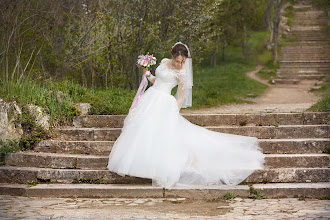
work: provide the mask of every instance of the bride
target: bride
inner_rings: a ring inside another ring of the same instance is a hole
[[[211,185],[237,185],[250,175],[255,169],[263,169],[264,155],[260,150],[258,138],[217,132],[193,124],[180,115],[179,110],[192,105],[192,87],[193,83],[192,70],[192,60],[189,49],[185,44],[178,42],[171,49],[172,59],[164,58],[156,69],[155,76],[144,68],[144,74],[153,85],[146,90],[137,103],[129,112],[125,119],[121,134],[116,141],[111,151],[107,169],[123,176],[127,175],[152,179],[152,184],[169,189],[176,185],[188,185],[192,186]],[[171,89],[177,85],[179,85],[175,97],[171,95]]]

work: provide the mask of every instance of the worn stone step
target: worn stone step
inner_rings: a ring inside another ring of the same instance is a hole
[[[330,63],[320,62],[314,61],[308,62],[290,61],[280,61],[280,68],[286,67],[287,69],[288,67],[295,68],[299,68],[303,69],[308,68],[329,68],[330,64]]]
[[[275,84],[298,84],[301,80],[302,79],[291,78],[293,79],[274,78],[276,79],[273,80]]]
[[[322,153],[326,146],[330,146],[330,141],[329,137],[324,139],[259,139],[260,143],[260,147],[263,149],[263,153],[268,154],[293,154]],[[115,141],[67,141],[49,140],[45,140],[38,143],[38,144],[33,150],[37,152],[54,153],[76,153],[81,154],[104,155],[109,155],[110,152]]]
[[[36,182],[45,183],[79,183],[79,182],[103,184],[150,184],[152,180],[128,176],[123,177],[107,170],[88,170],[66,169],[58,169],[27,167],[13,167],[7,166],[5,167],[0,167],[0,183],[21,183],[19,184]],[[249,183],[290,183],[297,182],[295,183],[312,182],[328,182],[330,177],[330,168],[268,168],[261,170],[257,170],[250,175],[242,184]]]
[[[246,185],[230,186],[216,186],[194,187],[188,187],[178,186],[168,190],[164,190],[163,188],[149,185],[100,184],[39,184],[35,186],[28,186],[25,184],[0,184],[0,195],[7,195],[33,197],[56,198],[60,197],[65,198],[114,198],[162,198],[170,197],[175,198],[180,197],[194,199],[199,199],[204,198],[211,199],[222,198],[228,191],[232,192],[238,197],[247,198],[250,193],[250,187]],[[270,184],[253,184],[252,187],[262,193],[268,198],[288,198],[292,197],[315,198],[323,198],[330,193],[330,183],[278,183]]]
[[[278,74],[277,77],[278,79],[282,78],[284,79],[293,78],[301,80],[319,80],[330,76],[327,74]]]
[[[306,58],[307,55],[311,61],[324,60],[328,59],[326,54],[317,55],[313,55],[300,52],[296,52],[300,54],[299,55],[295,55],[289,54],[287,53],[282,55],[282,60],[285,61],[298,61],[303,59]]]
[[[328,138],[330,125],[280,125],[276,126],[207,126],[203,128],[222,133],[226,133],[239,135],[256,137],[260,139],[266,139],[270,138],[274,139],[291,138]],[[121,132],[121,128],[64,128],[60,129],[56,129],[56,140],[75,140],[80,141],[84,140],[93,141],[112,141],[116,140],[119,136]]]
[[[330,72],[330,67],[320,67],[322,68],[314,67],[292,67],[288,66],[284,67],[282,65],[278,71],[279,72],[284,72],[301,73],[308,73],[312,72],[316,73],[329,74]]]
[[[302,75],[300,76],[309,75],[307,76],[312,75],[317,75],[328,76],[330,75],[330,71],[327,75],[327,73],[321,73],[318,71],[309,70],[305,71],[303,70],[295,71],[283,70],[279,69],[278,71],[277,69],[277,76],[284,75],[282,76],[292,75],[297,76]]]
[[[108,156],[84,155],[55,154],[51,153],[18,152],[16,153],[10,153],[6,155],[5,160],[5,164],[9,166],[32,167],[48,168],[67,169],[106,169],[108,162]],[[267,154],[265,161],[265,168],[293,168],[303,167],[316,168],[329,167],[329,155],[325,154]]]
[[[202,126],[236,125],[242,125],[242,123],[249,125],[295,125],[302,124],[300,125],[309,124],[327,124],[330,120],[330,112],[306,112],[302,113],[267,113],[245,114],[182,114],[186,119],[195,124]],[[116,128],[121,128],[125,119],[126,115],[87,115],[85,116],[78,116],[74,118],[73,123],[75,127],[79,128],[86,127],[84,128],[92,127],[105,128],[103,127]]]

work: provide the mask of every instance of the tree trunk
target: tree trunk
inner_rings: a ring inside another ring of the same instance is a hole
[[[271,11],[273,4],[273,0],[267,0],[267,7],[265,11],[264,10],[263,19],[263,28],[265,31],[270,24]]]
[[[274,24],[273,31],[274,29],[274,34],[273,39],[274,37],[274,41],[273,54],[272,52],[273,58],[273,64],[276,65],[278,58],[278,53],[277,51],[278,47],[279,31],[280,17],[280,13],[283,1],[284,0],[277,0],[276,3],[275,11],[274,16]]]
[[[214,67],[216,66],[217,57],[218,53],[218,46],[219,40],[219,36],[217,36],[217,38],[214,50],[211,56],[211,66]]]
[[[242,49],[242,53],[244,60],[246,57],[246,25],[243,25],[243,40]]]
[[[222,60],[225,61],[225,56],[226,58],[225,54],[226,56],[226,40],[224,37],[224,40],[222,50]]]

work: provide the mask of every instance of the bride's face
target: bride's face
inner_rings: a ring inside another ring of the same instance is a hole
[[[172,65],[177,69],[182,69],[185,63],[186,59],[186,57],[184,56],[180,55],[176,57],[174,57],[176,58],[172,57]]]

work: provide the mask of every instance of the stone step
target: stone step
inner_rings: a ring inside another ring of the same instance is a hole
[[[309,41],[306,40],[302,41],[297,41],[287,42],[285,46],[295,47],[304,46],[321,46],[321,45],[325,47],[330,45],[330,41]]]
[[[291,32],[292,30],[291,34],[293,32],[297,32],[301,31],[306,32],[311,31],[309,32],[316,31],[321,31],[325,30],[325,27],[323,26],[318,25],[314,26],[299,26],[293,25],[295,26],[291,27]]]
[[[77,183],[81,182],[88,183],[115,184],[150,184],[152,180],[128,176],[123,177],[107,170],[88,170],[66,169],[35,168],[27,167],[13,167],[7,166],[5,167],[0,167],[0,183],[21,183],[19,184],[36,182],[45,183]],[[330,177],[330,168],[325,168],[268,168],[254,171],[243,183],[288,183],[321,182],[328,182]]]
[[[283,76],[288,75],[326,75],[324,76],[330,75],[330,69],[327,74],[326,72],[321,73],[320,71],[310,70],[297,70],[293,71],[295,70],[285,69],[278,69],[277,72],[278,77],[280,75],[285,75]]]
[[[228,191],[232,192],[238,197],[247,198],[250,193],[250,189],[248,185],[228,186],[216,186],[194,187],[174,187],[169,190],[164,190],[163,188],[149,185],[135,185],[113,184],[39,184],[35,186],[29,186],[25,184],[0,184],[0,195],[7,195],[33,197],[56,198],[60,197],[65,198],[120,198],[163,198],[170,197],[175,198],[180,197],[192,199],[199,199],[204,198],[211,199],[222,198]],[[315,198],[323,198],[330,193],[330,183],[277,183],[273,184],[269,183],[267,184],[253,184],[252,187],[262,193],[268,198],[288,198],[292,197]]]
[[[302,125],[306,124],[310,125],[315,124],[327,124],[330,120],[330,112],[306,112],[302,113],[273,113],[239,114],[182,114],[182,116],[191,122],[198,125],[203,126],[235,125],[239,125],[246,122],[246,125],[297,125],[301,124]],[[87,115],[85,116],[78,116],[74,118],[73,123],[75,127],[80,128],[96,127],[100,128],[104,127],[115,128],[122,128],[124,120],[127,115]]]
[[[326,68],[327,70],[330,66],[330,63],[324,62],[322,60],[320,61],[303,62],[299,61],[280,61],[280,68],[299,68],[303,70],[304,69],[309,69],[314,68],[312,69],[318,68],[322,68],[320,69]]]
[[[325,60],[316,60],[316,61],[307,59],[306,60],[290,61],[281,60],[280,63],[281,64],[289,64],[287,63],[291,64],[293,63],[300,64],[317,65],[324,65],[326,64],[328,68],[330,65],[330,61],[329,59]]]
[[[329,76],[328,74],[309,74],[311,75],[306,74],[302,75],[303,74],[296,74],[298,75],[292,74],[293,75],[289,74],[278,74],[277,77],[279,79],[284,78],[282,79],[293,78],[301,80],[319,80],[325,78]]]
[[[304,154],[311,153],[317,154],[322,153],[325,148],[330,145],[330,138],[325,138],[323,139],[259,139],[260,143],[260,147],[263,149],[263,153],[268,154]],[[52,153],[73,153],[80,154],[103,155],[109,155],[110,152],[115,141],[69,141],[47,140],[42,140],[33,150],[37,152]]]
[[[302,67],[304,68],[296,67],[288,67],[290,66],[285,67],[281,66],[280,69],[276,70],[279,72],[283,72],[306,73],[312,73],[310,72],[317,73],[330,73],[330,67],[317,68],[313,67]]]
[[[330,119],[330,112],[305,112],[303,113],[267,113],[245,114],[182,114],[182,116],[191,122],[200,126],[238,125],[242,125],[242,123],[249,125],[255,125],[259,126],[270,125],[302,125],[325,124],[329,123]],[[73,123],[75,127],[80,128],[107,128],[105,127],[114,128],[123,128],[124,120],[127,115],[87,115],[83,116],[78,116],[73,119]]]
[[[297,79],[293,78],[291,79],[275,78],[274,81],[275,84],[298,84],[301,80],[302,79]]]
[[[256,137],[260,139],[266,139],[270,138],[272,139],[295,138],[328,138],[330,125],[280,125],[276,126],[208,126],[203,128],[217,132],[248,136]],[[91,141],[112,141],[116,140],[119,136],[121,132],[121,128],[64,128],[60,129],[54,129],[56,133],[55,139],[60,140],[67,140],[80,141],[84,140]]]
[[[108,156],[84,155],[62,154],[45,153],[25,152],[19,152],[15,153],[10,153],[6,155],[5,160],[5,164],[9,166],[30,167],[48,168],[63,169],[95,169],[99,170],[106,169],[108,162]],[[268,168],[303,168],[301,167],[316,168],[329,167],[329,155],[325,154],[267,154],[265,161],[265,167]]]

